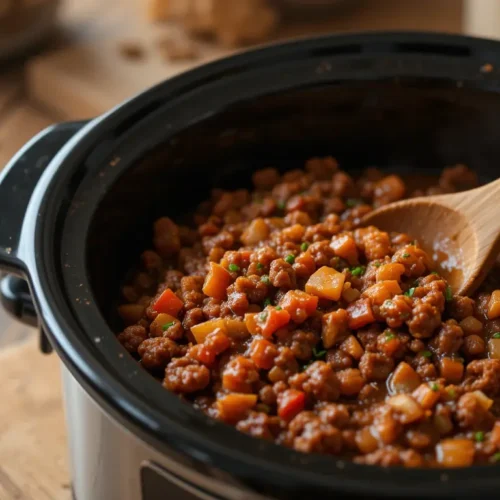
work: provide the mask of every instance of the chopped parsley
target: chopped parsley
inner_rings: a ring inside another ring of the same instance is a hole
[[[406,253],[403,253],[402,257],[406,259],[409,258],[410,258],[411,255],[409,253],[405,252]]]
[[[432,275],[435,275],[439,277],[440,276],[439,273],[438,273],[435,271],[431,272]]]
[[[474,438],[476,442],[483,442],[485,438],[485,433],[482,431],[478,431],[474,434]]]
[[[268,275],[264,275],[261,277],[261,281],[266,284],[268,285],[270,284],[270,280]]]
[[[284,209],[286,205],[284,201],[281,201],[277,202],[277,207],[281,210],[283,210]]]
[[[277,306],[274,308],[278,311],[281,311],[282,309],[282,307],[278,305],[279,306]]]
[[[258,262],[256,266],[258,270],[262,270],[264,267],[262,263]]]
[[[162,330],[165,331],[169,329],[171,327],[175,325],[175,321],[172,321],[167,323],[162,326]]]
[[[453,296],[452,290],[450,286],[447,286],[445,292],[445,297],[447,302],[450,302],[452,300]]]
[[[373,265],[373,266],[377,268],[381,266],[382,264],[379,262],[375,262],[371,264]]]
[[[291,254],[290,254],[286,256],[285,260],[288,264],[293,265],[295,261],[295,256]]]
[[[301,251],[305,252],[309,247],[309,243],[305,242],[304,241],[301,245]]]
[[[271,300],[270,298],[266,298],[264,302],[264,307],[266,307],[270,305],[271,305]]]
[[[234,264],[230,264],[229,266],[229,270],[232,272],[236,272],[240,271],[240,267],[238,265]]]
[[[490,461],[494,463],[500,462],[500,452],[496,452],[490,459]]]
[[[409,297],[413,297],[415,291],[415,287],[410,288],[408,291],[407,290],[404,294],[404,295]]]
[[[454,389],[450,389],[447,391],[448,395],[452,398],[455,398],[456,396],[456,391]]]
[[[383,333],[385,333],[385,337],[387,341],[388,341],[392,340],[396,338],[396,335],[392,332],[389,330],[387,330]]]
[[[259,314],[259,321],[264,322],[267,320],[268,316],[268,311],[264,311]]]
[[[439,387],[437,383],[435,382],[431,383],[429,384],[431,385],[429,385],[432,391],[436,392],[439,391]]]
[[[315,358],[317,359],[321,359],[325,357],[327,353],[327,351],[323,349],[323,350],[318,351],[316,348],[317,347],[313,347],[312,351]]]
[[[497,332],[493,334],[492,337],[492,338],[496,339],[500,339],[500,332]]]
[[[364,274],[366,269],[364,266],[359,266],[355,267],[350,270],[352,275],[358,277]]]
[[[358,205],[363,203],[362,200],[353,198],[348,198],[345,203],[347,207],[352,208]]]
[[[422,357],[428,358],[432,357],[432,352],[427,350],[425,350],[420,353]]]

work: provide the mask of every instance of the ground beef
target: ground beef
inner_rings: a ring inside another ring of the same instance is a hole
[[[329,454],[360,463],[384,466],[431,467],[445,465],[444,458],[466,465],[495,462],[500,448],[500,361],[497,346],[500,336],[500,320],[490,302],[499,283],[497,266],[474,297],[454,296],[445,279],[433,271],[434,262],[412,235],[385,232],[375,227],[361,227],[362,217],[377,207],[403,198],[405,194],[446,193],[469,187],[477,182],[475,174],[462,165],[446,169],[436,186],[409,189],[403,178],[370,167],[356,180],[341,170],[333,157],[309,159],[304,170],[296,169],[282,173],[272,167],[253,173],[254,191],[215,189],[192,217],[195,227],[182,226],[165,216],[154,223],[152,246],[140,255],[140,265],[121,288],[122,303],[118,309],[125,325],[117,338],[132,355],[167,388],[209,416],[218,419],[251,436],[284,445],[302,452]]]

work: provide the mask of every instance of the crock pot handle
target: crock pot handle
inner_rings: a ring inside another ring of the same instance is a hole
[[[80,130],[87,122],[70,122],[52,126],[41,132],[25,145],[13,158],[0,174],[0,268],[8,272],[20,275],[24,274],[23,265],[17,255],[23,222],[27,208],[33,192],[43,172],[52,159],[76,132]]]

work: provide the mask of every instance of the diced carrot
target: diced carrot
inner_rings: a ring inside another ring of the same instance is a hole
[[[497,318],[500,317],[500,290],[495,290],[492,294],[490,300],[488,304],[488,308],[487,313],[488,319],[492,320]]]
[[[269,340],[255,338],[250,347],[250,356],[252,360],[259,369],[270,370],[274,364],[274,360],[278,354],[278,349],[273,343],[268,341]]]
[[[348,316],[346,310],[342,309],[337,310],[323,315],[322,322],[322,339],[324,347],[328,349],[332,347],[337,343],[342,342],[347,336],[349,334],[348,329]]]
[[[261,313],[246,313],[245,316],[245,324],[249,333],[253,335],[261,334],[262,332],[257,322],[257,315]]]
[[[385,301],[393,298],[394,296],[403,293],[397,281],[393,280],[387,280],[376,283],[363,292],[362,297],[367,297],[371,299],[371,303],[375,305],[382,305]]]
[[[241,240],[246,246],[254,245],[266,240],[269,236],[270,230],[263,218],[257,218],[251,222],[247,228],[241,236]]]
[[[462,362],[449,358],[442,358],[440,361],[440,375],[445,378],[447,382],[452,383],[459,383],[462,379],[464,370],[464,366]]]
[[[436,457],[439,464],[445,467],[463,467],[472,465],[474,459],[475,449],[473,441],[466,439],[444,439],[436,447]]]
[[[432,389],[428,383],[423,383],[413,391],[412,395],[417,402],[421,405],[424,410],[428,410],[433,408],[435,404],[439,401],[441,393]]]
[[[341,350],[347,353],[356,360],[360,359],[364,353],[364,349],[363,348],[357,339],[354,335],[350,335],[340,346]]]
[[[163,313],[157,315],[157,316],[150,326],[150,333],[154,336],[162,336],[164,331],[165,331],[172,326],[180,322],[177,318],[169,314]]]
[[[209,273],[206,276],[203,288],[203,293],[208,296],[221,300],[224,300],[227,296],[227,288],[230,284],[232,280],[230,273],[220,265],[211,261]]]
[[[280,307],[288,312],[292,320],[296,323],[303,323],[307,318],[315,313],[318,303],[318,297],[304,292],[300,290],[292,290],[287,292],[280,302]]]
[[[407,362],[400,362],[394,371],[388,382],[391,393],[409,393],[416,389],[421,384],[421,378],[413,368]]]
[[[192,326],[191,331],[197,342],[198,343],[203,343],[206,337],[211,333],[217,329],[220,329],[226,333],[226,324],[224,319],[214,319]]]
[[[354,239],[351,235],[347,234],[340,234],[333,237],[331,241],[330,246],[334,251],[336,255],[348,261],[350,265],[354,265],[358,263],[358,252],[356,244]]]
[[[278,399],[278,416],[284,420],[289,421],[304,409],[306,400],[304,392],[293,389],[289,389],[281,393]]]
[[[378,282],[381,281],[392,280],[399,281],[401,277],[405,270],[404,266],[399,263],[388,263],[390,264],[385,264],[379,267],[376,272],[376,279]]]
[[[225,326],[227,331],[227,335],[231,338],[236,340],[240,340],[245,338],[249,336],[249,332],[245,322],[237,319],[225,318]]]
[[[323,298],[338,301],[341,296],[345,279],[345,275],[328,266],[324,266],[319,269],[310,277],[305,286],[305,291],[310,294]]]
[[[159,313],[164,313],[176,316],[184,305],[181,299],[169,288],[166,288],[154,304],[153,309]]]
[[[358,329],[371,323],[375,322],[375,319],[369,299],[360,299],[350,304],[347,308],[348,321],[348,325],[350,329]]]
[[[203,343],[198,343],[190,348],[188,353],[189,357],[198,361],[208,367],[212,367],[215,362],[217,354],[214,350],[210,349]]]
[[[400,420],[404,424],[408,424],[416,421],[420,419],[424,416],[424,412],[422,408],[410,395],[406,394],[399,394],[389,398],[386,403],[401,414]]]
[[[280,328],[288,324],[290,320],[290,315],[288,311],[271,306],[267,306],[261,313],[257,313],[254,319],[258,327],[260,327],[261,332],[264,337],[269,337]]]
[[[146,308],[142,305],[138,304],[125,304],[119,306],[118,311],[120,316],[126,325],[132,325],[138,322],[142,317]]]
[[[236,393],[232,394],[229,394],[217,400],[217,407],[220,417],[227,422],[234,423],[245,417],[248,411],[252,409],[257,404],[257,395],[253,394],[243,394]]]

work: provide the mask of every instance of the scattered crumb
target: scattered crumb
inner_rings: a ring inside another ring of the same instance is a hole
[[[492,64],[488,63],[487,63],[480,67],[481,74],[482,73],[490,73],[492,72],[494,68]]]
[[[178,38],[166,37],[159,40],[157,46],[162,58],[167,61],[173,61],[194,60],[199,57],[199,51],[197,46],[191,41],[184,38]]]
[[[119,50],[121,55],[125,58],[130,60],[139,61],[145,57],[145,52],[142,46],[138,42],[132,41],[124,41],[119,44]]]

